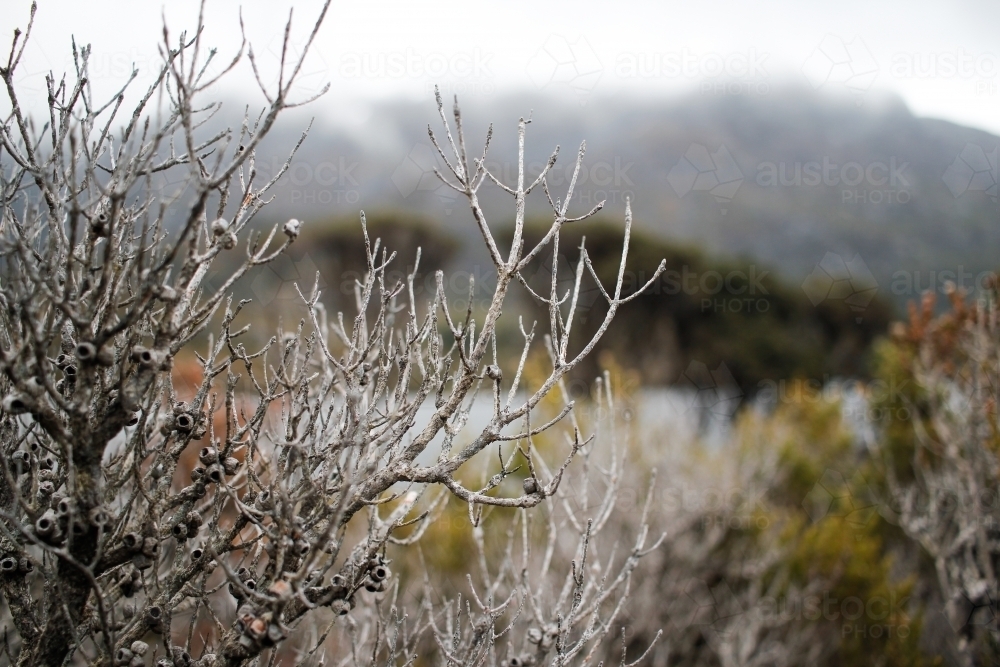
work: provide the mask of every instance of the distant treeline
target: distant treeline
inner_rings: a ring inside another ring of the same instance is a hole
[[[617,362],[640,371],[646,384],[667,384],[682,380],[694,361],[714,370],[723,363],[742,390],[751,395],[779,379],[804,378],[823,380],[836,376],[865,376],[866,356],[872,341],[886,330],[891,318],[890,305],[876,297],[862,299],[850,305],[849,285],[827,285],[827,293],[806,292],[801,285],[789,284],[769,266],[743,259],[711,257],[694,248],[675,245],[641,234],[633,234],[623,282],[623,295],[632,294],[650,279],[662,258],[667,268],[644,294],[622,307],[600,344],[600,349],[612,352]],[[561,234],[560,261],[575,268],[582,239],[605,290],[613,290],[619,270],[622,224],[599,221],[567,226]],[[597,330],[607,310],[606,300],[591,280],[584,280],[581,299],[591,309],[575,340],[582,341]],[[526,236],[529,243],[542,237],[544,227],[533,225]],[[591,366],[579,372],[596,374],[599,355],[592,355]],[[551,253],[542,260],[551,266]]]
[[[623,283],[623,295],[632,294],[651,278],[662,258],[667,268],[645,293],[622,308],[588,363],[577,371],[582,380],[596,376],[601,359],[611,353],[618,364],[638,370],[646,384],[667,385],[683,380],[693,361],[715,370],[722,364],[745,394],[752,395],[778,380],[800,378],[823,381],[837,376],[865,377],[867,353],[873,340],[886,331],[892,315],[890,305],[877,296],[851,300],[850,285],[832,284],[806,289],[785,279],[771,267],[751,260],[707,255],[696,248],[670,243],[642,233],[633,233]],[[449,277],[460,276],[446,287],[453,308],[466,308],[469,276],[473,276],[480,287],[488,288],[496,275],[468,255],[462,239],[428,220],[401,213],[387,212],[368,216],[369,241],[382,238],[382,248],[397,254],[388,275],[401,281],[412,268],[418,245],[422,249],[417,285],[418,299],[430,299],[436,269],[448,269]],[[325,302],[348,315],[354,308],[352,284],[365,270],[364,242],[359,222],[354,218],[310,222],[291,254],[293,263],[304,257],[321,272]],[[583,237],[596,272],[607,290],[613,290],[618,272],[623,230],[622,223],[599,220],[565,226],[561,234],[558,262],[560,298],[571,287]],[[582,317],[571,342],[579,348],[595,333],[607,311],[607,303],[591,277],[585,273],[577,308]],[[538,294],[549,295],[552,248],[546,248],[525,272],[526,281]],[[527,327],[533,319],[548,322],[545,306],[534,301],[521,285],[511,290],[511,306],[524,312]],[[545,221],[531,221],[525,235],[528,249],[538,242],[547,228]],[[520,333],[502,332],[501,346],[517,346]],[[504,252],[509,248],[510,231],[500,230],[495,235]],[[474,309],[486,304],[474,302]]]

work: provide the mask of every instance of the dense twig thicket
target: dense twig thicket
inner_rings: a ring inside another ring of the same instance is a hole
[[[1000,395],[1000,320],[995,282],[982,300],[969,304],[964,293],[950,285],[950,312],[934,317],[934,294],[926,293],[919,307],[911,306],[910,321],[896,331],[900,348],[911,365],[918,392],[907,406],[914,418],[907,421],[906,438],[887,438],[875,443],[875,452],[886,461],[888,484],[902,531],[928,554],[947,617],[957,636],[956,648],[960,664],[968,666],[994,664],[1000,659],[1000,531],[1000,429],[997,408]]]
[[[366,237],[367,275],[356,286],[357,314],[328,318],[316,287],[300,286],[308,316],[255,351],[244,347],[244,304],[226,298],[235,280],[278,257],[298,236],[302,224],[293,218],[262,235],[250,231],[280,173],[260,183],[254,165],[256,149],[282,111],[302,103],[288,98],[305,56],[291,61],[289,20],[276,86],[266,86],[248,44],[212,77],[200,19],[194,35],[162,33],[163,68],[132,110],[124,114],[125,90],[103,103],[93,99],[88,74],[89,47],[73,48],[75,71],[61,79],[49,76],[46,118],[32,119],[14,84],[31,26],[15,37],[0,74],[13,111],[0,125],[0,395],[0,590],[5,601],[4,656],[20,665],[246,665],[279,660],[291,634],[322,617],[347,634],[328,661],[403,664],[425,646],[449,664],[586,664],[615,625],[635,564],[646,548],[644,527],[623,558],[596,561],[594,542],[616,500],[621,460],[613,454],[601,487],[577,484],[558,522],[550,512],[548,548],[535,558],[528,509],[562,494],[570,463],[595,447],[573,413],[563,379],[593,347],[619,308],[632,216],[627,207],[618,284],[599,287],[609,312],[593,339],[571,337],[581,281],[595,273],[584,251],[568,292],[562,293],[554,262],[549,293],[530,292],[550,313],[546,332],[523,324],[524,353],[515,360],[497,358],[495,333],[508,292],[536,256],[558,252],[562,226],[587,217],[568,214],[576,176],[560,200],[545,181],[558,150],[539,177],[526,183],[523,155],[528,119],[518,125],[518,182],[506,185],[484,167],[492,130],[480,158],[470,159],[458,106],[450,125],[438,95],[444,142],[431,137],[448,171],[441,179],[467,199],[498,276],[485,313],[453,312],[440,275],[430,303],[416,303],[411,282],[388,284],[385,271],[394,256]],[[387,547],[415,556],[415,544],[449,495],[466,503],[476,539],[481,541],[483,507],[514,508],[508,550],[500,566],[484,563],[470,601],[426,603],[404,615]],[[199,102],[245,53],[269,105],[234,130],[207,131],[220,105]],[[515,230],[508,253],[498,247],[476,194],[487,179],[513,198]],[[543,190],[553,213],[551,227],[537,246],[526,248],[522,237],[527,194]],[[201,368],[200,383],[188,397],[175,388],[173,361],[193,349]],[[224,253],[246,253],[242,263],[215,291],[204,288],[214,261]],[[529,387],[523,369],[536,345],[547,351],[548,374]],[[178,172],[189,186],[184,200],[160,197],[159,178]],[[564,446],[539,451],[535,439],[557,427],[569,436]],[[470,434],[469,413],[477,397],[491,405],[490,417]],[[537,408],[550,393],[561,406],[555,418],[539,423]],[[328,628],[297,649],[321,657]],[[476,458],[491,475],[479,485],[463,469]],[[578,540],[572,564],[557,559],[568,536]],[[328,9],[327,2],[304,43],[307,52]],[[545,595],[555,576],[565,584]]]

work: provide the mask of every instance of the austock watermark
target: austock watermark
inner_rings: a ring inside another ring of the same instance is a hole
[[[267,59],[258,59],[258,67],[269,71],[268,63],[287,63],[296,63],[301,60],[302,65],[296,76],[291,93],[295,102],[303,101],[317,96],[329,89],[331,67],[322,54],[322,50],[314,48],[306,50],[306,42],[302,39],[291,39],[286,44],[285,37],[275,35],[267,45]],[[276,90],[279,82],[278,68],[276,65],[265,81],[271,91]],[[290,73],[286,71],[283,78],[286,82]]]
[[[729,530],[764,530],[771,524],[767,511],[766,496],[767,490],[763,486],[756,488],[715,488],[710,485],[695,485],[682,483],[673,485],[654,491],[653,499],[658,509],[663,512],[700,516],[699,524],[703,529],[718,528]]]
[[[968,270],[962,265],[958,265],[956,269],[896,270],[892,275],[889,290],[894,296],[905,296],[916,298],[927,292],[945,295],[956,289],[968,294],[976,295],[991,291],[998,282],[998,274],[994,271],[981,271],[975,272]]]
[[[619,53],[615,60],[614,71],[618,79],[685,80],[698,81],[698,89],[702,94],[763,96],[770,93],[769,74],[765,66],[770,53],[755,48],[739,51],[721,52],[696,52],[685,48],[679,51],[652,51]]]
[[[940,78],[993,78],[1000,75],[1000,58],[993,52],[970,52],[960,47],[953,51],[929,52],[900,52],[893,55],[891,60],[890,73],[895,78],[935,79]]]
[[[687,264],[678,269],[666,269],[659,280],[646,291],[654,296],[683,294],[700,297],[699,306],[702,312],[723,313],[751,313],[762,314],[768,312],[771,306],[770,294],[764,283],[770,272],[751,264],[744,269],[734,269],[724,272],[712,269],[704,270],[692,270]],[[637,276],[634,280],[641,280],[641,276]]]
[[[722,207],[721,211],[724,216],[727,211],[726,207],[732,200],[744,181],[744,176],[726,145],[721,145],[713,152],[703,144],[693,143],[669,171],[666,178],[676,194],[682,198],[693,192],[708,192]]]
[[[912,184],[907,174],[908,162],[893,156],[884,161],[878,160],[865,163],[850,161],[840,164],[827,155],[810,161],[778,162],[765,161],[757,165],[755,183],[761,187],[816,187],[841,188],[841,202],[847,204],[905,204],[910,201]]]
[[[802,70],[815,89],[835,89],[845,90],[853,96],[858,105],[862,104],[864,94],[872,87],[879,73],[879,66],[874,56],[862,38],[857,36],[848,40],[828,33],[820,41],[803,63]]]
[[[831,519],[841,520],[848,527],[854,530],[862,530],[871,526],[874,521],[881,520],[897,526],[902,515],[960,517],[963,526],[972,526],[991,532],[1000,528],[995,517],[1000,508],[1000,490],[994,488],[962,489],[939,486],[921,486],[918,493],[910,493],[904,497],[877,491],[880,487],[869,479],[861,469],[848,467],[833,468],[827,467],[802,500],[801,507],[814,524]]]
[[[572,203],[589,209],[603,201],[606,206],[624,206],[626,200],[636,203],[637,193],[635,184],[630,174],[635,165],[634,161],[627,161],[620,156],[614,156],[607,159],[584,160],[576,176]],[[546,174],[546,182],[555,199],[564,194],[576,171],[575,159],[557,162]],[[516,161],[500,161],[487,159],[485,166],[498,180],[512,187],[516,185],[519,167]],[[532,160],[526,162],[524,166],[526,184],[533,182],[545,168],[547,162]]]
[[[826,301],[842,302],[860,317],[878,293],[880,286],[867,264],[859,254],[843,255],[828,252],[802,283],[802,289],[812,304],[817,306]],[[897,269],[891,274],[887,292],[893,296],[915,299],[928,292],[944,295],[950,294],[954,289],[975,296],[987,293],[994,289],[1000,279],[996,271],[988,270],[973,271],[963,265],[958,265],[953,269],[948,267],[920,269]]]
[[[345,78],[424,78],[493,79],[491,64],[495,54],[476,48],[468,52],[462,51],[449,53],[439,52],[420,52],[410,46],[404,50],[389,52],[355,52],[344,54],[338,64],[338,73]]]
[[[450,270],[444,274],[442,285],[450,307],[463,310],[467,310],[470,284],[477,290],[473,302],[473,309],[489,306],[489,297],[496,288],[497,278],[495,266],[475,264],[471,268]],[[434,272],[427,271],[415,278],[413,290],[415,299],[431,297],[437,292],[437,278]],[[364,278],[363,271],[348,270],[341,273],[338,283],[338,292],[343,295],[352,295],[356,284]],[[394,269],[391,265],[385,269],[385,285],[406,284],[413,267],[400,263]],[[481,293],[487,295],[480,297]]]
[[[441,52],[426,52],[409,47],[403,50],[384,52],[351,52],[340,56],[336,71],[344,79],[416,79],[425,81],[425,89],[429,93],[439,90],[444,96],[492,95],[496,89],[495,78],[492,66],[495,53],[478,48],[467,51]]]
[[[912,183],[908,172],[909,162],[894,156],[864,163],[857,161],[838,162],[829,156],[821,156],[814,160],[800,161],[765,161],[757,164],[754,182],[761,188],[788,187],[817,187],[840,188],[841,202],[845,204],[907,204],[912,198]],[[733,200],[743,183],[744,174],[728,148],[723,144],[713,151],[703,144],[693,143],[667,173],[667,181],[678,196],[682,198],[693,192],[707,192],[725,207]]]
[[[496,85],[492,80],[464,79],[457,80],[428,81],[425,86],[426,95],[432,95],[437,91],[446,99],[457,97],[465,98],[475,96],[484,97],[494,95],[496,91]]]
[[[891,376],[887,379],[862,380],[858,379],[839,379],[826,376],[822,379],[810,378],[770,379],[760,380],[757,385],[756,399],[767,405],[789,404],[840,405],[845,415],[862,417],[873,422],[889,418],[908,421],[912,416],[910,409],[902,405],[908,401],[911,382],[909,378]]]
[[[770,526],[770,516],[767,511],[767,488],[763,485],[756,487],[718,486],[673,478],[651,489],[624,484],[620,488],[615,508],[624,513],[641,511],[648,497],[652,511],[665,515],[684,517],[698,517],[697,525],[707,529],[713,527],[730,530],[764,530]]]
[[[878,293],[880,286],[867,264],[859,254],[843,255],[828,252],[802,283],[803,292],[815,307],[826,301],[842,302],[858,315],[858,321]],[[928,292],[946,295],[956,290],[975,296],[987,293],[994,289],[1000,279],[996,271],[988,270],[973,271],[963,265],[958,265],[954,268],[898,269],[891,274],[887,292],[896,297],[907,297],[915,299]]]
[[[573,198],[574,204],[590,208],[603,201],[606,206],[618,205],[623,207],[627,199],[635,204],[637,190],[630,173],[636,163],[624,160],[620,155],[607,159],[585,161],[581,166],[575,182]],[[457,199],[457,193],[442,182],[435,173],[435,169],[447,177],[447,169],[440,161],[440,157],[430,144],[416,144],[396,167],[391,178],[401,196],[405,198],[420,192],[430,192],[452,203]],[[571,181],[576,170],[575,160],[557,163],[546,173],[546,182],[555,197],[559,197]],[[484,164],[485,168],[501,182],[511,187],[516,186],[519,168],[517,161],[504,161],[488,159]],[[531,160],[524,163],[525,185],[532,183],[543,171],[547,163],[543,161]]]
[[[744,393],[723,361],[716,368],[712,369],[702,361],[692,359],[684,371],[673,385],[673,392],[670,400],[677,412],[696,416],[699,428],[705,429],[714,424],[725,424],[730,421],[744,398]]]
[[[544,298],[550,298],[552,282],[553,259],[550,255],[537,262],[537,267],[534,271],[526,270],[523,275],[525,281],[535,294]],[[581,280],[580,287],[576,295],[576,304],[575,317],[580,323],[584,324],[588,321],[591,309],[603,298],[599,288],[595,283],[589,280]],[[573,293],[576,281],[575,262],[571,263],[564,253],[560,253],[555,262],[557,300]],[[613,289],[612,285],[605,289]]]
[[[984,192],[995,204],[998,200],[998,182],[1000,182],[1000,166],[998,158],[1000,154],[1000,146],[994,147],[991,151],[979,145],[967,143],[962,150],[944,172],[942,179],[951,193],[956,199],[971,192]]]
[[[560,34],[551,34],[535,52],[527,63],[526,72],[530,80],[540,89],[563,90],[567,89],[577,96],[581,103],[585,103],[587,97],[597,86],[604,72],[604,66],[590,42],[583,36],[578,36],[574,39]]]
[[[321,205],[356,204],[361,200],[361,161],[351,156],[332,156],[323,160],[294,159],[286,165],[286,158],[274,155],[254,156],[253,165],[255,187],[259,187],[270,181],[284,169],[283,173],[270,192],[290,204],[299,205],[317,204]],[[190,167],[186,165],[178,165],[164,172],[158,184],[166,193],[175,195],[191,186]]]
[[[413,146],[396,167],[390,177],[401,197],[407,198],[417,193],[430,193],[437,198],[444,207],[446,215],[450,215],[457,201],[457,193],[451,188],[440,180],[435,171],[438,167],[439,156],[430,144],[418,143]]]
[[[893,53],[880,63],[860,35],[847,38],[827,33],[803,62],[802,71],[817,89],[842,89],[852,94],[858,104],[862,103],[865,94],[871,89],[878,77],[883,72],[895,80],[944,80],[955,79],[969,82],[977,96],[990,96],[1000,94],[1000,55],[990,51],[970,51],[962,48],[934,51],[902,51]]]
[[[665,269],[657,280],[647,287],[643,293],[644,298],[683,295],[695,298],[701,312],[762,313],[770,312],[771,304],[771,294],[766,284],[771,271],[752,264],[724,271],[698,268],[686,264]],[[622,275],[622,294],[629,295],[643,287],[653,275],[652,271],[626,269]],[[560,296],[573,284],[576,263],[569,261],[564,255],[560,255],[559,266],[558,289]],[[538,269],[525,278],[533,288],[542,288],[548,293],[551,274],[551,259],[539,264]],[[600,294],[599,288],[588,283],[582,283],[580,303],[588,308]],[[615,286],[609,283],[605,288],[610,290]]]
[[[987,81],[981,80],[976,82],[975,89],[976,96],[985,97],[1000,96],[1000,81],[994,80],[989,80]]]
[[[857,529],[864,528],[879,515],[879,509],[882,503],[862,473],[855,469],[846,474],[839,470],[826,468],[820,478],[810,490],[802,502],[802,506],[812,521],[817,523],[828,518],[841,518],[851,527]]]
[[[814,307],[826,301],[844,302],[857,316],[856,321],[860,323],[864,311],[875,297],[878,289],[878,283],[868,266],[858,254],[848,257],[828,252],[814,268],[813,272],[802,282],[802,289]]]
[[[957,599],[953,599],[944,605],[942,611],[954,631],[958,633],[968,629],[983,628],[991,628],[995,632],[1000,630],[1000,590],[984,581],[974,586],[974,592],[962,591]]]
[[[290,204],[357,204],[360,199],[360,187],[358,171],[360,165],[359,161],[341,156],[333,159],[315,163],[303,160],[293,161],[285,175],[285,180],[289,188]],[[281,166],[276,159],[272,159],[270,164],[257,167],[261,178],[268,178],[267,173],[275,173]]]
[[[145,49],[134,47],[127,49],[112,50],[104,49],[92,49],[87,59],[87,74],[91,81],[107,80],[120,84],[128,81],[135,71],[137,86],[144,87],[158,77],[165,65],[163,57],[155,48]],[[303,44],[300,40],[292,39],[286,44],[283,37],[276,37],[264,46],[263,51],[267,57],[257,59],[258,72],[262,75],[261,82],[272,94],[278,86],[278,65],[283,59],[286,64],[285,81],[288,77],[291,64],[298,62],[303,55]],[[298,102],[317,96],[328,86],[330,69],[319,50],[314,49],[306,53],[291,90],[291,102]],[[220,59],[214,58],[205,64],[201,77],[202,82],[209,81],[222,74],[226,66]],[[71,54],[63,62],[63,72],[76,72],[76,63]]]
[[[765,283],[771,271],[752,264],[727,271],[695,269],[687,265],[665,270],[658,279],[642,293],[648,298],[682,295],[694,297],[702,312],[725,312],[766,313],[771,309],[770,292]],[[476,263],[464,268],[455,268],[445,274],[443,286],[450,305],[460,309],[467,309],[470,283],[475,286],[473,310],[489,307],[489,296],[496,287],[496,267]],[[535,293],[547,297],[551,287],[552,259],[550,255],[532,263],[524,273],[525,280]],[[576,300],[576,317],[585,323],[593,307],[604,300],[600,290],[585,273]],[[561,299],[574,288],[576,260],[560,253],[557,260],[557,293]],[[622,294],[631,294],[646,284],[653,272],[626,270],[622,276]],[[386,284],[405,283],[412,268],[406,258],[399,258],[386,269],[385,278]],[[339,294],[352,295],[355,284],[363,278],[362,271],[346,270],[333,281]],[[414,286],[415,297],[433,295],[437,289],[436,276],[430,271],[417,277]],[[614,287],[613,282],[604,286],[610,292]]]
[[[296,259],[289,254],[284,254],[259,269],[250,284],[250,288],[256,299],[258,304],[264,306],[305,307],[300,292],[307,297],[315,283],[321,290],[327,285],[318,266],[308,253],[307,253]]]
[[[87,61],[89,78],[93,80],[108,79],[115,81],[127,81],[135,71],[138,82],[144,83],[156,77],[162,69],[164,64],[163,60],[157,53],[132,47],[127,50],[92,50]],[[71,55],[64,60],[63,67],[65,72],[75,72],[76,63]],[[214,73],[208,70],[205,77],[209,77]]]
[[[872,638],[907,638],[912,633],[909,596],[894,594],[865,596],[851,595],[840,597],[829,590],[813,593],[794,592],[779,596],[769,595],[754,596],[744,592],[745,585],[732,586],[724,579],[717,582],[693,578],[681,586],[681,594],[672,605],[672,616],[681,627],[696,627],[723,637],[733,636],[746,627],[762,626],[773,627],[799,622],[823,622],[840,625],[841,637]]]
[[[993,52],[972,52],[960,47],[953,50],[922,52],[897,52],[891,58],[888,70],[891,77],[900,80],[912,79],[925,80],[960,79],[970,82],[976,95],[983,96],[997,95],[1000,90],[1000,56]]]

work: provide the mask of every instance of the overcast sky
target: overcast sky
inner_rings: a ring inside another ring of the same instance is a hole
[[[446,91],[482,100],[515,90],[560,93],[586,101],[589,96],[622,93],[643,96],[686,94],[767,96],[774,87],[794,83],[853,97],[858,104],[870,103],[886,90],[900,95],[917,115],[940,118],[1000,133],[1000,0],[951,0],[943,3],[914,0],[824,0],[754,1],[741,0],[576,2],[492,2],[334,1],[299,91],[305,96],[329,81],[332,89],[316,111],[343,120],[364,117],[366,103],[393,98],[420,99],[436,82]],[[158,61],[161,15],[165,15],[173,36],[195,24],[197,1],[40,0],[33,43],[26,53],[22,77],[27,90],[43,90],[42,74],[50,68],[60,72],[69,66],[69,40],[93,44],[92,71],[96,88],[109,92],[126,78],[133,62],[146,77]],[[315,0],[246,2],[241,12],[262,67],[273,73],[287,10],[294,3],[293,44],[300,44],[321,4]],[[207,9],[207,43],[218,46],[222,57],[231,56],[239,46],[238,3],[216,0]],[[26,25],[29,1],[3,0],[0,34],[5,45],[14,27]],[[247,62],[227,82],[227,93],[244,93],[255,85]]]

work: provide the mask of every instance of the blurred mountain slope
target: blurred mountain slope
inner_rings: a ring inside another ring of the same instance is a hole
[[[580,140],[587,139],[587,151],[573,206],[579,213],[603,199],[610,218],[622,218],[625,197],[631,198],[639,228],[665,239],[700,245],[708,252],[747,256],[766,263],[794,282],[804,281],[829,254],[868,269],[882,296],[900,307],[928,287],[941,290],[947,278],[971,288],[979,274],[997,268],[995,252],[1000,246],[1000,211],[996,199],[998,137],[985,132],[912,115],[898,99],[870,94],[860,106],[794,87],[759,97],[699,95],[669,100],[593,98],[585,104],[538,95],[464,100],[463,113],[470,154],[479,156],[488,121],[494,122],[495,135],[487,161],[493,171],[509,184],[516,180],[516,118],[531,113],[527,145],[528,173],[536,174],[556,144],[561,145],[560,158],[550,180],[556,197],[565,191]],[[326,219],[383,209],[403,210],[428,217],[465,244],[466,252],[478,253],[476,225],[456,193],[438,184],[432,172],[440,163],[427,137],[427,124],[440,128],[431,94],[426,103],[391,103],[360,110],[350,126],[319,120],[277,192],[271,215]],[[299,119],[270,141],[257,162],[263,173],[274,172],[284,159],[277,147],[289,146],[306,121]],[[482,199],[495,224],[509,222],[511,208],[498,188],[485,185]],[[544,216],[544,196],[539,190],[528,211]]]

